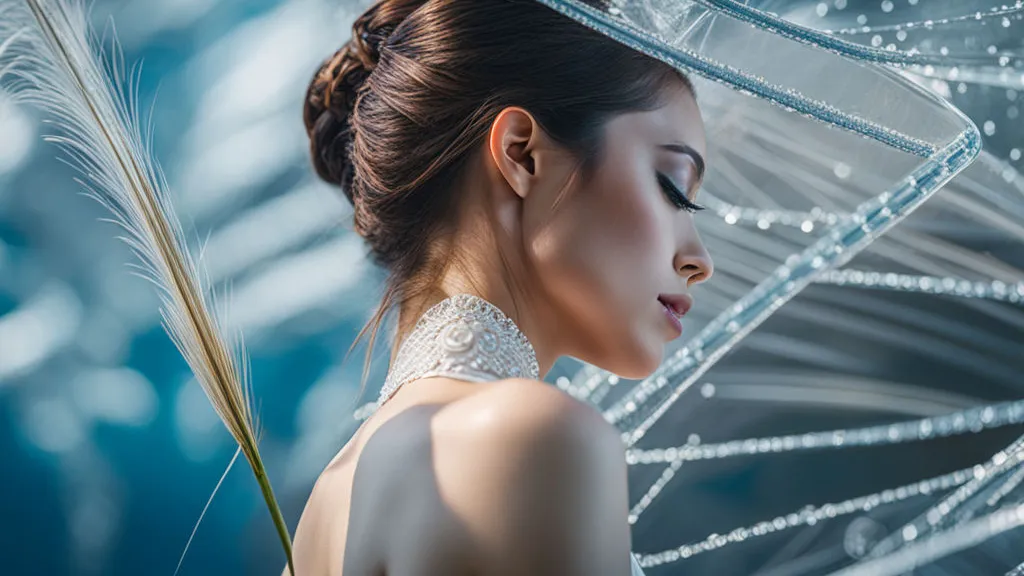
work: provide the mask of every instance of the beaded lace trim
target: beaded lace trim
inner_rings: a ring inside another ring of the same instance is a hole
[[[440,301],[425,312],[402,344],[391,367],[377,402],[378,409],[404,384],[417,379],[440,376],[475,382],[484,382],[516,377],[539,379],[539,368],[534,349],[523,333],[501,310],[486,300],[471,294],[458,294]]]

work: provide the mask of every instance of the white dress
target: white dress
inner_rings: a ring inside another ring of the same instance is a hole
[[[401,346],[390,369],[377,402],[378,409],[404,384],[417,379],[440,376],[474,382],[485,382],[517,377],[539,379],[539,369],[533,347],[514,323],[495,306],[486,300],[470,294],[458,294],[439,302],[424,313]],[[645,576],[634,555],[630,554],[631,576]]]

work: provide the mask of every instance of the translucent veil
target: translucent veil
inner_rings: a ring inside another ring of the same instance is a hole
[[[950,79],[1008,87],[1024,82],[1020,69],[1021,3],[966,13],[963,3],[881,4],[893,22],[871,27],[847,3],[739,2],[732,0],[662,0],[594,2],[538,0],[552,8],[631,47],[690,73],[708,128],[709,172],[700,198],[713,214],[697,223],[716,264],[714,280],[698,287],[690,334],[649,379],[628,383],[587,365],[558,385],[598,406],[622,431],[631,464],[644,466],[630,521],[656,508],[678,470],[697,461],[750,455],[915,442],[1022,422],[1024,402],[981,403],[952,398],[965,381],[977,382],[980,398],[995,398],[1019,385],[1024,324],[1024,286],[1019,244],[1024,237],[1024,186],[1018,173],[997,157],[981,152],[981,131],[948,100]],[[640,556],[644,567],[686,562],[704,552],[890,506],[905,514],[894,528],[869,535],[850,526],[841,559],[778,573],[898,574],[977,544],[1024,522],[1018,485],[1024,477],[1024,455],[1015,444],[994,454],[978,454],[975,466],[821,506],[813,506]],[[732,399],[798,403],[828,409],[883,407],[917,418],[836,430],[802,430],[756,438],[729,438],[708,445],[686,431],[686,419],[715,394]],[[672,512],[661,510],[654,522],[659,541],[672,541]],[[904,503],[923,499],[909,517]]]

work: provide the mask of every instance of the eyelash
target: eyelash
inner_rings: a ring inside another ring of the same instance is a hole
[[[667,176],[659,172],[657,175],[658,181],[667,197],[677,208],[685,210],[691,213],[691,214],[705,209],[705,207],[694,203],[689,200]]]

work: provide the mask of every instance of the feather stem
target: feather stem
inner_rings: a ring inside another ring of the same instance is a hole
[[[249,462],[269,510],[286,555],[289,570],[294,574],[290,536],[258,450],[257,432],[251,402],[247,358],[239,336],[233,350],[223,335],[196,265],[188,249],[181,226],[165,191],[164,179],[140,133],[138,111],[131,87],[137,88],[138,67],[127,75],[129,101],[121,91],[123,58],[114,34],[111,39],[110,70],[104,69],[90,46],[90,32],[79,0],[23,0],[27,13],[22,22],[6,19],[14,8],[13,0],[0,0],[0,47],[0,70],[17,76],[15,97],[21,92],[53,114],[66,135],[50,139],[63,147],[84,177],[80,183],[114,216],[113,220],[128,233],[122,238],[142,261],[142,270],[160,290],[162,325],[187,362],[220,418]]]

